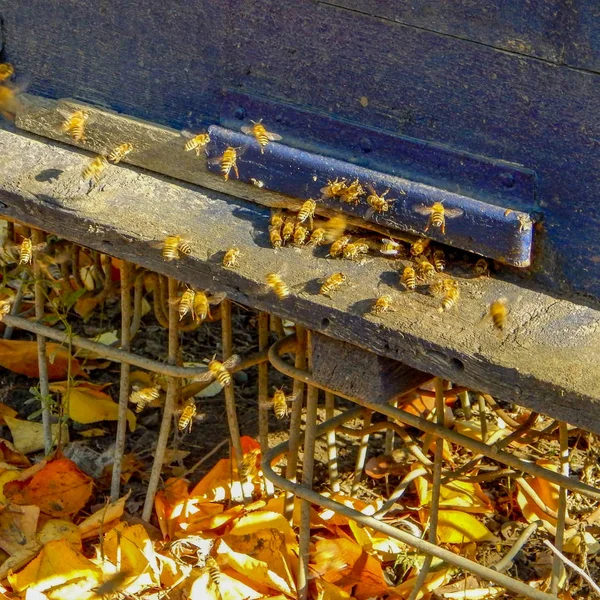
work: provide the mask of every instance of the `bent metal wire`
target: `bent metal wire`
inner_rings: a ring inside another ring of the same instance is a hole
[[[538,417],[534,412],[524,424],[516,423],[489,397],[481,394],[480,409],[490,406],[515,431],[502,441],[492,444],[472,439],[446,427],[443,422],[445,395],[465,392],[460,387],[447,391],[441,379],[435,378],[436,423],[416,416],[394,406],[397,402],[382,405],[341,393],[316,382],[310,372],[310,332],[297,324],[295,334],[283,338],[283,326],[276,316],[261,312],[258,318],[259,352],[246,357],[231,370],[235,372],[258,365],[259,438],[263,453],[262,466],[268,495],[277,487],[287,492],[285,514],[291,519],[294,497],[301,499],[301,519],[299,536],[300,564],[297,583],[300,600],[308,598],[310,526],[310,504],[321,506],[409,545],[427,556],[410,598],[414,600],[425,581],[433,556],[533,600],[556,598],[562,565],[555,557],[550,594],[542,592],[505,574],[514,556],[523,546],[536,527],[531,525],[497,564],[487,567],[438,546],[436,540],[441,483],[465,477],[475,462],[484,456],[510,467],[492,472],[491,477],[509,475],[520,478],[524,473],[543,478],[560,487],[560,499],[557,520],[555,545],[561,549],[564,527],[574,523],[566,514],[566,490],[599,500],[600,490],[568,476],[568,469],[556,472],[503,451],[515,438],[531,440],[545,433],[530,429]],[[111,498],[117,500],[120,490],[121,462],[125,447],[126,415],[129,393],[129,370],[132,365],[167,377],[167,392],[159,436],[142,515],[145,520],[150,519],[161,472],[177,398],[189,398],[210,384],[199,382],[188,385],[181,394],[181,381],[203,373],[204,368],[177,367],[179,319],[176,303],[178,282],[170,277],[166,283],[158,275],[169,309],[159,320],[168,327],[168,362],[164,363],[139,356],[131,351],[131,338],[140,326],[141,287],[133,264],[123,261],[121,271],[121,348],[114,348],[41,324],[45,299],[40,267],[34,257],[34,289],[36,322],[16,316],[17,309],[3,319],[7,326],[31,332],[37,336],[41,395],[48,397],[47,339],[90,351],[101,357],[121,363],[119,410]],[[386,449],[391,451],[395,434],[422,466],[416,473],[431,475],[433,483],[432,502],[427,540],[413,523],[400,520],[395,527],[383,520],[407,487],[407,481],[401,483],[377,512],[370,516],[348,507],[312,489],[315,443],[319,436],[326,436],[330,490],[340,491],[335,436],[340,433],[360,438],[352,488],[355,493],[363,474],[370,434],[386,431]],[[268,448],[268,366],[292,378],[295,401],[291,407],[289,439],[273,448]],[[437,444],[434,461],[425,456],[400,424],[404,424],[470,450],[476,456],[470,463],[454,471],[442,469],[442,444]],[[225,401],[231,442],[238,464],[243,455],[237,418],[234,386],[225,387]],[[224,299],[220,308],[224,360],[234,352],[230,301]],[[52,449],[50,406],[44,403],[42,413],[47,453]],[[560,432],[562,461],[568,465],[566,423],[557,423]],[[357,406],[334,416],[335,396],[349,400]],[[325,392],[325,421],[317,425],[317,406],[320,388]],[[280,339],[268,347],[269,316],[275,323]],[[286,453],[286,474],[278,474],[271,465]],[[363,429],[349,429],[345,424],[358,417],[363,417]],[[387,421],[370,424],[374,412],[388,416]],[[302,480],[297,482],[298,458],[302,446]],[[43,241],[44,233],[33,231],[34,243]],[[305,414],[304,441],[301,445],[302,410]],[[294,365],[281,358],[286,353],[294,355]],[[479,475],[482,480],[490,474]]]

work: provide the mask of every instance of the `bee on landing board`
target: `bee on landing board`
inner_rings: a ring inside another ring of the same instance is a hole
[[[432,260],[434,267],[437,272],[444,272],[446,267],[446,260],[444,251],[440,249],[436,249],[433,253]]]
[[[259,144],[261,153],[264,153],[264,148],[272,141],[279,141],[283,138],[278,134],[267,131],[265,127],[262,123],[262,119],[257,122],[251,121],[252,125],[244,125],[241,129],[243,133],[253,136]]]
[[[411,266],[406,266],[403,271],[401,277],[400,282],[406,289],[410,291],[414,291],[416,287],[416,274],[415,269]]]
[[[343,249],[343,257],[348,260],[356,260],[362,256],[368,254],[369,248],[368,244],[362,240],[357,240],[357,241],[346,244]]]
[[[477,277],[490,277],[490,270],[488,261],[484,257],[477,260],[474,266],[474,271]]]
[[[391,239],[387,238],[383,238],[381,241],[380,253],[386,256],[395,256],[399,254],[401,248],[401,244]]]
[[[207,382],[215,380],[224,387],[231,385],[232,379],[230,370],[236,367],[241,361],[240,357],[237,355],[233,355],[224,361],[222,362],[216,360],[216,355],[209,361],[207,371],[195,377],[194,380],[200,382]]]
[[[130,143],[123,143],[118,146],[112,150],[108,156],[108,160],[116,164],[123,160],[127,155],[133,151],[133,145]]]
[[[329,252],[329,256],[334,258],[343,255],[344,248],[350,243],[351,236],[342,236],[342,237],[333,242],[330,248]]]
[[[229,268],[235,268],[238,259],[240,255],[240,250],[236,247],[232,247],[224,255],[222,263],[224,267]]]
[[[191,247],[189,243],[181,237],[177,235],[174,236],[169,236],[161,243],[162,249],[162,255],[165,261],[169,261],[179,259],[183,255],[191,255]]]
[[[346,191],[347,187],[345,178],[340,181],[337,177],[334,181],[328,180],[327,185],[320,190],[322,194],[324,199],[339,198]]]
[[[11,77],[14,73],[14,69],[12,65],[8,63],[0,63],[0,82],[3,82]]]
[[[314,229],[306,246],[318,246],[326,243],[327,234],[327,230],[323,227],[319,227]]]
[[[188,429],[188,432],[191,432],[193,421],[193,419],[197,412],[197,408],[195,402],[189,401],[183,409],[178,422],[178,430],[182,432]]]
[[[187,131],[183,131],[182,134],[186,136],[193,136],[187,140],[184,146],[185,151],[195,151],[196,155],[200,156],[202,150],[210,143],[211,139],[209,134],[205,132],[194,135]]]
[[[445,294],[441,301],[440,307],[438,309],[439,312],[446,312],[448,311],[457,305],[460,295],[457,281],[455,284],[454,286],[448,288],[445,292]]]
[[[418,279],[425,281],[432,278],[435,274],[435,268],[433,264],[429,260],[423,256],[416,256],[415,259],[417,266],[416,272]]]
[[[491,303],[488,314],[492,321],[493,325],[497,330],[502,331],[506,326],[509,309],[508,308],[508,300],[505,298],[500,298]]]
[[[376,193],[375,189],[369,184],[366,185],[370,193],[367,197],[367,203],[370,207],[365,216],[367,219],[374,213],[380,213],[389,212],[391,204],[398,199],[389,199],[385,197],[389,192],[389,188],[380,195]]]
[[[284,243],[286,243],[292,239],[293,237],[296,225],[296,218],[293,216],[288,216],[285,220],[283,227],[281,231],[281,235]]]
[[[419,238],[411,244],[410,251],[411,256],[418,256],[424,253],[427,249],[429,245],[431,240],[427,238]]]
[[[341,272],[332,275],[322,280],[322,284],[320,288],[319,294],[326,296],[331,297],[331,293],[338,290],[343,284],[347,282],[347,278],[345,274]]]
[[[364,189],[360,183],[358,179],[354,179],[345,189],[339,197],[342,202],[350,204],[359,205],[361,197],[365,195],[366,193]]]
[[[392,308],[393,304],[393,297],[389,294],[385,294],[378,297],[373,306],[372,312],[377,315],[387,312],[396,310]]]
[[[429,216],[428,222],[424,230],[426,233],[431,226],[438,228],[445,235],[446,219],[451,219],[460,216],[465,212],[461,209],[444,208],[443,202],[436,202],[431,206],[419,205],[414,208],[415,212],[420,214]]]
[[[308,220],[312,230],[313,224],[313,220],[315,212],[316,206],[316,202],[310,198],[303,203],[297,216],[298,223],[303,223]]]

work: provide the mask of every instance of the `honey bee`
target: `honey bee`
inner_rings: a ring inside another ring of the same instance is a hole
[[[190,244],[179,236],[168,236],[162,244],[162,255],[165,261],[170,261],[175,259],[179,259],[182,255],[191,255],[191,248]]]
[[[445,270],[446,266],[445,254],[443,250],[437,248],[433,253],[432,261],[436,271],[438,272],[442,272]]]
[[[531,230],[533,222],[530,216],[526,214],[520,214],[517,216],[519,223],[519,227],[518,231],[520,232],[527,231]]]
[[[196,135],[187,140],[184,146],[185,151],[195,151],[196,155],[200,156],[202,150],[210,143],[211,139],[208,133],[204,132]],[[184,134],[189,135],[189,132],[183,132]]]
[[[130,402],[136,405],[136,412],[139,413],[150,403],[159,398],[162,389],[158,385],[156,386],[141,388],[138,386],[133,386],[132,391],[129,397]]]
[[[353,182],[348,185],[340,196],[340,199],[344,202],[350,204],[359,204],[361,197],[365,195],[365,191],[357,178]]]
[[[441,301],[441,305],[438,309],[439,312],[447,312],[452,308],[457,305],[459,298],[460,294],[459,290],[458,285],[448,288],[445,294]]]
[[[222,598],[220,591],[218,589],[219,583],[220,585],[221,572],[220,568],[215,558],[208,556],[205,562],[205,567],[208,573],[210,582],[217,587],[217,597]]]
[[[311,234],[309,241],[307,245],[310,246],[318,246],[326,242],[327,230],[323,227],[319,227],[314,230]]]
[[[291,397],[286,395],[282,388],[276,388],[273,397],[270,402],[264,404],[268,407],[272,407],[275,415],[277,419],[284,419],[289,413],[288,402],[295,400],[295,396]]]
[[[400,243],[388,238],[382,238],[381,241],[380,253],[384,255],[390,256],[394,256],[399,254],[401,246]]]
[[[282,211],[278,210],[274,211],[272,211],[270,221],[270,225],[274,227],[282,228],[284,224],[284,219]]]
[[[25,86],[4,85],[0,85],[0,114],[7,119],[14,120],[17,113],[21,107],[21,103],[18,96],[25,88]]]
[[[321,188],[321,193],[325,199],[330,198],[338,198],[345,192],[347,187],[345,178],[340,181],[336,176],[335,181],[328,181],[326,186]]]
[[[344,236],[333,242],[330,248],[329,252],[329,256],[336,257],[342,255],[345,247],[350,243],[351,236]]]
[[[192,289],[188,287],[184,292],[180,299],[178,304],[179,320],[182,320],[190,311],[194,319],[195,317],[195,313],[194,308],[196,292]]]
[[[108,164],[107,160],[103,155],[98,155],[83,169],[82,173],[82,177],[83,181],[92,181],[97,185],[104,171]]]
[[[406,266],[403,271],[401,278],[401,283],[407,290],[414,291],[416,287],[416,276],[415,269],[411,266]]]
[[[371,208],[367,214],[367,218],[374,212],[379,213],[388,212],[390,208],[390,203],[396,201],[396,199],[386,199],[385,196],[390,192],[389,187],[382,195],[378,195],[375,190],[371,185],[366,185],[370,193],[367,197],[367,203]]]
[[[303,203],[297,216],[298,223],[303,223],[308,220],[310,224],[311,230],[313,226],[313,219],[316,207],[316,202],[310,198]]]
[[[373,306],[372,312],[376,314],[381,314],[389,311],[393,311],[392,305],[393,301],[391,294],[385,294],[377,298]]]
[[[448,278],[441,279],[429,285],[429,289],[432,294],[436,296],[441,296],[446,294],[450,290],[454,289],[458,287],[458,282],[450,277],[446,277]]]
[[[357,241],[352,243],[347,243],[343,249],[343,258],[350,260],[355,260],[361,256],[359,255],[364,255],[368,253],[369,249],[369,245],[360,240]]]
[[[115,164],[116,164],[125,158],[126,155],[133,151],[133,145],[130,143],[123,143],[118,146],[112,150],[107,159]]]
[[[504,213],[505,218],[506,217],[508,216],[513,212],[515,212],[511,209],[506,209]]]
[[[193,419],[197,412],[197,408],[195,402],[189,401],[184,408],[178,421],[178,430],[182,432],[188,429],[189,432],[191,432],[193,421]]]
[[[242,461],[241,468],[239,474],[241,480],[244,481],[253,477],[257,474],[257,466],[256,462],[261,453],[260,449],[254,449],[244,455]]]
[[[275,273],[270,273],[266,275],[266,283],[273,291],[280,300],[287,298],[291,293],[289,288],[285,282],[284,282],[279,274]]]
[[[263,188],[265,184],[264,183],[264,182],[255,178],[250,178],[250,182],[256,187],[259,188]]]
[[[269,226],[269,236],[271,245],[275,248],[280,248],[283,244],[283,239],[281,235],[281,227],[277,226]]]
[[[428,222],[424,231],[427,232],[431,226],[435,227],[440,229],[442,234],[445,234],[446,219],[456,218],[465,212],[461,209],[448,209],[444,207],[443,202],[436,202],[431,206],[418,205],[413,209],[420,214],[429,216]]]
[[[295,229],[296,222],[294,217],[290,216],[286,218],[286,219],[283,227],[281,233],[284,243],[287,243],[293,236]]]
[[[325,279],[322,284],[320,288],[319,294],[331,297],[331,293],[339,289],[339,287],[347,281],[347,278],[345,274],[341,272],[332,275]]]
[[[210,305],[217,305],[226,297],[226,293],[217,293],[209,296],[203,291],[197,290],[195,293],[193,305],[193,311],[194,319],[198,322],[204,321],[208,317],[210,317]]]
[[[3,82],[9,78],[14,74],[14,69],[12,65],[8,63],[0,63],[0,82]]]
[[[0,321],[2,321],[3,317],[10,313],[14,300],[14,298],[10,297],[0,300]]]
[[[493,324],[495,328],[501,331],[505,328],[507,319],[508,311],[508,302],[506,298],[501,298],[496,300],[490,305],[489,310],[489,315],[492,320]]]
[[[422,256],[416,256],[415,259],[417,266],[416,272],[419,279],[424,280],[430,279],[435,273],[435,268],[433,264],[426,258]]]
[[[238,247],[233,247],[228,250],[225,254],[222,262],[223,266],[227,268],[235,268],[237,260],[240,255],[240,251]]]
[[[227,147],[223,154],[220,156],[209,159],[209,164],[220,164],[220,170],[226,182],[229,178],[232,169],[239,180],[239,173],[237,165],[237,160],[241,155],[242,153],[239,148]]]
[[[257,122],[251,121],[252,125],[246,125],[241,128],[242,132],[248,135],[252,135],[260,145],[261,153],[264,153],[264,149],[270,141],[279,141],[283,138],[278,134],[267,131],[264,125],[262,125],[262,119]]]
[[[345,216],[341,215],[335,215],[329,219],[323,226],[327,233],[327,240],[334,241],[340,238],[344,233],[347,224],[347,220]]]
[[[427,238],[418,238],[415,242],[411,243],[410,252],[412,256],[419,256],[425,252],[429,245],[431,240]]]
[[[32,262],[33,254],[33,244],[31,238],[23,238],[22,242],[20,246],[19,255],[19,264],[29,264]]]
[[[474,270],[475,274],[479,277],[489,277],[490,275],[489,263],[485,258],[481,258],[474,264]]]
[[[241,360],[238,355],[233,355],[223,362],[218,361],[215,359],[216,355],[208,362],[208,369],[206,372],[194,377],[194,381],[205,382],[215,380],[224,387],[231,385],[232,378],[229,371],[239,364]]]
[[[295,226],[293,240],[295,246],[301,246],[305,243],[309,233],[308,229],[299,223],[298,222]]]
[[[59,129],[64,133],[68,134],[72,139],[79,142],[85,140],[85,129],[90,117],[89,112],[81,109],[73,111],[72,109],[59,105],[58,109],[59,113],[65,118]]]

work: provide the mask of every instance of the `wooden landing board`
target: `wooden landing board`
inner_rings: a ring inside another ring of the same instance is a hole
[[[599,386],[600,313],[587,307],[560,300],[496,279],[460,278],[462,298],[458,309],[441,315],[437,310],[439,301],[429,295],[401,292],[398,287],[398,263],[377,257],[364,264],[325,258],[326,248],[315,251],[286,248],[274,252],[267,242],[268,210],[225,195],[151,175],[131,167],[109,166],[102,184],[88,193],[80,178],[81,170],[91,160],[88,154],[21,134],[0,130],[0,212],[76,242],[169,275],[202,289],[227,291],[232,300],[291,319],[311,329],[478,390],[487,392],[502,400],[512,401],[600,433]],[[174,233],[186,237],[192,246],[192,256],[165,264],[154,243]],[[506,296],[512,308],[508,327],[500,336],[482,318],[491,300]],[[294,293],[280,302],[264,287],[265,274],[280,270]],[[319,279],[339,271],[345,272],[349,282],[330,298],[319,295]],[[375,298],[382,292],[390,292],[396,300],[396,311],[379,317],[369,313]],[[233,245],[241,249],[238,269],[230,270],[221,267],[222,253]]]

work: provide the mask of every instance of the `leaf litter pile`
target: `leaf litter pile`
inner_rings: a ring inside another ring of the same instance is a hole
[[[175,426],[150,524],[139,519],[164,397],[159,380],[142,371],[131,372],[133,389],[154,385],[161,391],[144,407],[133,404],[128,412],[128,452],[124,458],[121,479],[125,492],[117,502],[109,503],[112,443],[117,415],[119,365],[48,342],[50,388],[55,416],[52,433],[59,444],[53,455],[43,456],[43,432],[39,412],[37,344],[30,334],[15,331],[15,339],[0,340],[3,393],[0,405],[0,598],[59,599],[113,598],[238,600],[297,598],[299,501],[295,503],[291,522],[284,515],[284,494],[270,494],[260,469],[260,447],[256,439],[256,375],[252,372],[237,374],[236,397],[243,432],[242,444],[247,471],[241,479],[227,448],[224,403],[219,385],[196,399],[199,413],[191,432],[182,434]],[[523,475],[443,440],[443,470],[451,472],[471,463],[459,478],[442,480],[436,543],[451,551],[497,569],[542,591],[549,591],[554,554],[543,540],[554,541],[560,507],[560,489],[543,478]],[[479,599],[508,597],[505,590],[434,558],[417,596],[412,592],[427,557],[404,543],[313,504],[310,515],[309,597],[321,600],[419,598]],[[352,480],[357,439],[340,433],[337,437],[341,492],[332,492],[327,475],[327,448],[322,440],[317,441],[314,489],[369,516],[376,513],[400,484],[403,490],[384,519],[426,539],[432,503],[432,474],[404,445],[385,455],[383,435],[372,434],[364,477],[360,484]],[[78,253],[79,278],[47,275],[46,322],[109,344],[117,342],[119,261],[60,243],[53,254],[43,255],[49,268],[65,251]],[[497,445],[532,418],[528,410],[513,406],[465,407],[456,395],[446,394],[446,426],[473,439]],[[600,508],[584,496],[569,493],[562,553],[597,581]],[[540,416],[521,436],[514,436],[505,448],[519,457],[559,471],[558,425]],[[132,344],[137,353],[156,359],[165,359],[166,335],[154,305],[157,275],[145,274],[143,323]],[[600,479],[598,438],[586,432],[568,428],[570,473],[594,486]],[[197,361],[220,350],[219,324],[215,321],[185,334],[181,363]],[[257,350],[256,314],[239,309],[234,319],[236,350],[245,355]],[[560,598],[593,597],[593,585],[568,565],[560,570]],[[429,385],[403,400],[402,408],[416,416],[435,419],[433,386]],[[5,267],[0,300],[13,298],[27,266],[12,264],[5,240]],[[423,456],[433,458],[437,440],[405,426],[406,431]],[[271,445],[284,439],[288,420],[270,419]],[[20,316],[32,315],[31,290],[25,285]],[[510,561],[501,560],[527,529],[530,535]],[[290,386],[279,374],[272,375],[272,383]],[[106,278],[92,276],[99,264]],[[359,430],[362,419],[346,424]],[[274,468],[285,468],[284,457]]]

